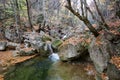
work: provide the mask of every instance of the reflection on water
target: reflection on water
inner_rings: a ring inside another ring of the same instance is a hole
[[[74,65],[67,63],[58,62],[54,62],[54,63],[49,60],[51,59],[40,58],[42,57],[37,57],[33,59],[20,64],[18,64],[15,66],[10,68],[10,69],[6,75],[5,76],[5,80],[94,80],[94,77],[89,75],[87,75],[87,73],[83,70],[84,66],[82,65],[78,65],[74,64]]]

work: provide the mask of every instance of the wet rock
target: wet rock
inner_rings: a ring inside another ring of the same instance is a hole
[[[52,42],[52,46],[54,49],[58,49],[58,47],[64,42],[60,40],[55,40]]]
[[[6,48],[7,44],[8,43],[4,41],[0,41],[0,51],[4,51]]]
[[[43,42],[48,41],[52,41],[52,38],[48,35],[44,35],[43,34],[42,39]]]

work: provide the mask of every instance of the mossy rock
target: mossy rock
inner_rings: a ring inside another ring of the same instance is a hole
[[[52,38],[49,36],[48,35],[44,35],[43,37],[42,35],[42,41],[44,42],[48,41],[52,41]]]
[[[58,49],[58,47],[64,42],[61,40],[56,40],[52,42],[52,46],[54,49]]]

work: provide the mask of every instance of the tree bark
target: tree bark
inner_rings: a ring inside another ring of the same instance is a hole
[[[29,0],[26,0],[27,9],[28,19],[31,30],[32,32],[33,27],[31,19],[30,10],[30,5],[28,1]]]
[[[16,25],[20,25],[21,24],[20,21],[20,13],[18,4],[18,0],[14,0],[14,5],[15,17]]]
[[[102,21],[102,23],[103,27],[101,28],[109,30],[109,27],[106,22],[103,16],[102,15],[102,14],[99,9],[97,4],[96,0],[93,0],[95,4],[96,9]]]
[[[83,21],[85,25],[86,25],[93,34],[96,38],[99,34],[97,31],[92,25],[89,21],[90,20],[87,19],[83,20]]]

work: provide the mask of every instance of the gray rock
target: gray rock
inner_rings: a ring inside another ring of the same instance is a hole
[[[0,51],[4,51],[6,48],[7,44],[8,43],[4,41],[0,41]]]
[[[113,54],[115,50],[113,46],[115,45],[111,44],[111,42],[107,40],[104,36],[105,35],[100,35],[96,40],[95,37],[92,41],[92,43],[90,45],[89,49],[90,57],[94,64],[96,69],[99,73],[101,73],[105,70],[107,69],[107,63],[108,63],[110,59],[110,55],[112,55]]]
[[[34,33],[27,33],[24,35],[25,41],[23,42],[28,43],[30,44],[32,48],[36,49],[38,53],[45,54],[49,53],[48,45],[47,42],[50,42],[52,40],[51,37],[43,33],[44,34],[40,33],[42,34]]]
[[[5,33],[5,37],[9,40],[13,42],[21,42],[23,39],[22,34],[23,36],[23,31],[19,29],[19,36],[16,30],[16,27],[14,25],[12,28],[8,27],[6,28]]]
[[[119,53],[119,48],[120,50],[119,43],[112,43],[111,38],[113,41],[112,37],[113,39],[114,35],[106,34],[102,34],[96,38],[93,38],[92,43],[90,45],[89,49],[90,57],[93,62],[97,72],[98,76],[99,76],[98,79],[98,80],[102,77],[100,77],[101,73],[107,73],[107,75],[109,79],[110,80],[120,80],[120,70],[118,69],[117,68],[114,64],[110,63],[110,60],[113,55],[118,55]]]
[[[66,61],[73,60],[79,58],[79,57],[84,55],[85,54],[86,54],[87,47],[83,45],[80,43],[79,43],[76,45],[71,44],[69,43],[70,44],[65,44],[60,46],[59,49],[59,53],[58,53],[60,57],[61,60]]]
[[[15,50],[17,51],[13,51],[12,54],[14,57],[20,56],[19,53],[19,51]]]
[[[120,80],[120,71],[114,64],[110,63],[108,63],[107,76],[108,74],[109,80]]]
[[[20,49],[20,44],[12,42],[7,42],[7,48],[12,49],[16,50],[14,49]]]
[[[34,49],[28,49],[27,51],[27,48],[23,48],[25,49],[22,49],[18,51],[19,50],[13,51],[13,55],[14,57],[19,56],[28,56],[36,54],[38,52]]]

